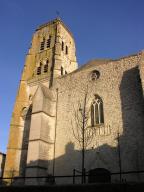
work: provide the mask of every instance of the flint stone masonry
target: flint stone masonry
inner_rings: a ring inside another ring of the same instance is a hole
[[[92,60],[78,69],[75,54],[75,43],[72,35],[61,20],[57,19],[38,28],[33,37],[32,44],[26,59],[26,63],[23,72],[12,117],[7,155],[4,177],[10,176],[12,172],[17,176],[32,176],[63,175],[73,175],[73,169],[82,170],[82,143],[77,140],[75,133],[78,134],[77,130],[81,129],[82,120],[79,115],[85,107],[85,111],[87,115],[87,130],[86,134],[90,136],[91,140],[88,146],[85,139],[85,167],[86,171],[97,168],[104,168],[112,172],[120,172],[120,160],[121,162],[121,171],[137,171],[144,170],[144,127],[144,105],[143,101],[144,83],[144,52],[142,52],[115,60],[109,59]],[[104,123],[92,127],[91,122],[91,106],[97,95],[103,100]],[[128,181],[143,181],[143,174],[136,174],[123,175],[122,178]],[[47,58],[49,60],[48,71],[45,75],[42,70],[40,75],[37,75],[36,71],[41,61],[44,64]],[[40,43],[44,37],[46,40],[50,35],[52,36],[50,48],[40,51]],[[71,179],[56,179],[56,183],[72,183]],[[92,74],[96,69],[100,74],[96,79],[92,79]],[[64,42],[64,46],[68,46],[68,55],[62,49],[62,42]],[[34,183],[33,180],[26,180],[25,184],[38,184],[36,179]],[[112,181],[115,182],[119,181],[119,176],[112,176]],[[69,74],[61,75],[61,67]],[[42,179],[41,184],[46,182]],[[75,181],[79,183],[80,179]],[[85,98],[86,102],[84,106]]]
[[[103,127],[97,127],[95,137],[88,148],[85,155],[86,171],[96,167],[102,167],[114,172],[119,172],[118,145],[117,137],[119,132],[120,135],[121,159],[123,171],[136,170],[141,170],[144,168],[143,163],[144,158],[143,150],[144,144],[143,139],[144,135],[143,124],[143,101],[141,81],[140,82],[139,65],[140,58],[139,54],[134,56],[131,56],[117,60],[106,61],[104,60],[99,61],[95,60],[90,62],[81,68],[68,75],[61,78],[57,79],[55,86],[58,90],[58,114],[57,118],[56,163],[56,174],[62,174],[65,170],[65,174],[72,173],[73,167],[81,170],[81,161],[74,161],[74,158],[70,158],[68,165],[66,162],[69,155],[66,152],[66,143],[73,143],[74,146],[71,157],[75,154],[81,156],[80,148],[76,141],[72,132],[72,126],[76,127],[74,116],[74,109],[77,108],[80,102],[82,106],[84,102],[84,96],[86,93],[86,88],[88,85],[88,93],[89,101],[87,105],[90,106],[95,94],[97,94],[102,98],[104,106],[104,117],[105,121]],[[95,81],[91,81],[90,74],[94,70],[98,70],[100,73],[100,78]],[[59,166],[59,161],[62,161],[65,160],[65,167]],[[136,179],[136,175],[127,177],[132,180]],[[107,129],[109,131],[103,131]]]

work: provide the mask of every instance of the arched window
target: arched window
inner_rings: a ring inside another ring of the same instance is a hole
[[[92,104],[91,107],[91,125],[94,126],[104,123],[104,119],[103,106],[103,102],[101,98],[97,95],[96,94],[95,99]]]

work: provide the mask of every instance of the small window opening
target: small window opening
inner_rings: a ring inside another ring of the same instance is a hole
[[[65,74],[67,74],[67,71],[65,71]]]
[[[98,79],[99,79],[100,75],[100,72],[96,70],[94,70],[93,72],[92,70],[91,79],[93,81],[94,81]]]
[[[47,38],[47,48],[50,48],[51,42],[51,35],[48,40]]]
[[[39,67],[37,67],[37,75],[40,75],[41,73],[42,64],[41,61]]]
[[[45,43],[45,39],[42,40],[44,41],[42,41],[40,46],[40,50],[44,50]]]
[[[62,40],[62,52],[64,49],[64,42]]]
[[[61,75],[65,74],[64,73],[63,67],[61,65]]]
[[[66,44],[66,52],[65,52],[67,56],[68,52],[68,46]]]
[[[45,65],[44,66],[44,73],[48,72],[48,62],[50,61],[47,60]]]
[[[68,54],[68,46],[66,46],[66,50],[65,53]]]
[[[37,75],[40,75],[41,73],[41,67],[40,65],[37,69]]]

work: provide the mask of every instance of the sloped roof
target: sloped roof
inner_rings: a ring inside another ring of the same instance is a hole
[[[96,60],[91,60],[87,63],[83,65],[73,72],[76,72],[81,70],[91,68],[94,64],[96,66],[106,64],[112,60],[110,59],[94,59]]]
[[[71,72],[72,73],[68,73],[68,74],[61,77],[59,78],[63,78],[66,77],[70,75],[86,69],[88,69],[94,66],[104,65],[110,63],[108,62],[120,61],[120,60],[128,58],[137,56],[139,53],[135,54],[132,54],[127,56],[121,57],[117,59],[97,59],[91,60],[85,64],[81,66],[77,69],[76,70]]]
[[[85,64],[81,66],[77,69],[73,71],[72,72],[60,77],[57,78],[63,78],[75,73],[76,73],[83,70],[88,69],[94,66],[97,66],[106,64],[111,61],[113,60],[110,59],[95,59],[97,60],[92,60]]]

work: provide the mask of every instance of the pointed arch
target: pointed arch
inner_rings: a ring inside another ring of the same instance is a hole
[[[104,122],[104,115],[103,106],[103,102],[100,96],[96,95],[95,94],[95,98],[91,105],[91,125],[94,126],[101,124],[105,123]]]

